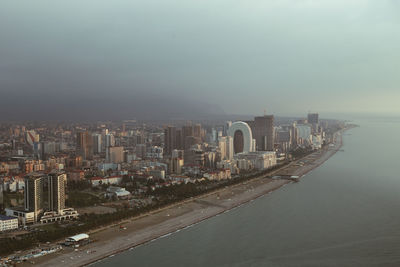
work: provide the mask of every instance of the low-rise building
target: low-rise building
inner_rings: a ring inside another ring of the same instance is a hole
[[[260,170],[264,170],[272,167],[276,165],[277,164],[276,157],[276,153],[274,152],[256,151],[258,152],[239,153],[235,155],[235,157],[238,161],[238,165],[240,169],[247,169],[243,167],[249,167],[247,166],[243,166],[244,164],[239,160],[245,160],[249,161],[254,168]]]
[[[26,211],[22,208],[15,208],[11,209],[7,208],[5,210],[7,216],[13,217],[17,218],[17,219],[21,225],[23,225],[30,224],[35,222],[35,212],[31,211]]]
[[[231,179],[231,173],[230,169],[221,169],[223,170],[218,170],[213,172],[209,172],[204,174],[204,178],[207,178],[209,180],[218,180]]]
[[[237,165],[240,170],[249,170],[254,168],[254,167],[251,161],[246,159],[239,159],[235,162],[237,162]]]
[[[11,230],[18,229],[18,218],[2,215],[0,215],[0,232],[8,231]]]
[[[98,169],[103,172],[110,171],[108,170],[116,171],[121,169],[121,165],[116,163],[102,163],[98,165]]]
[[[232,175],[233,174],[237,174],[239,173],[239,169],[236,162],[235,161],[227,160],[222,160],[216,164],[217,169],[230,169]]]
[[[68,238],[66,239],[64,244],[68,246],[84,245],[85,244],[89,243],[89,235],[82,233],[84,234],[79,234]]]
[[[157,179],[165,179],[165,170],[161,170],[155,169],[156,170],[151,170],[149,171],[149,175],[150,175]]]
[[[113,176],[109,177],[94,177],[90,178],[90,183],[91,181],[92,186],[99,186],[103,184],[120,184],[122,180],[122,177],[120,176]]]
[[[77,211],[72,208],[67,208],[60,211],[61,212],[52,211],[44,212],[44,213],[40,219],[40,223],[44,224],[47,223],[67,220],[74,219],[78,218],[79,215]]]
[[[172,184],[186,183],[184,184],[186,184],[190,182],[193,183],[195,182],[195,179],[191,178],[187,176],[181,175],[170,175],[169,177],[172,182]]]
[[[127,198],[131,196],[131,193],[124,188],[112,186],[111,186],[107,188],[107,193],[105,194],[109,197],[113,197],[114,196],[118,198]]]

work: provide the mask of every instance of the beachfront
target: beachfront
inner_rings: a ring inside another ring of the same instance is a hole
[[[273,179],[263,176],[198,197],[151,212],[145,215],[127,220],[118,224],[92,231],[91,238],[94,242],[77,250],[67,250],[51,255],[40,258],[35,261],[35,265],[44,266],[83,266],[125,250],[142,244],[192,225],[241,205],[254,199],[269,193],[291,182],[290,180],[280,179]],[[280,169],[271,172],[268,176],[277,175],[291,175],[302,176],[320,165],[340,149],[342,142],[341,133],[337,133],[335,145],[331,147],[327,147],[323,150],[315,152]],[[32,265],[27,262],[22,265]]]

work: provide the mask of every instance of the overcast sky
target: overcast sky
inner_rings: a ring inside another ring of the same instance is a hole
[[[284,115],[304,114],[311,110],[322,113],[343,112],[365,112],[400,113],[400,2],[383,0],[358,1],[346,0],[294,0],[290,1],[266,0],[104,0],[1,0],[0,6],[0,113],[5,116],[22,112],[39,117],[50,110],[55,114],[69,114],[75,116],[89,108],[91,113],[108,105],[107,113],[122,109],[127,113],[138,110],[125,108],[131,104],[143,111],[153,107],[156,112],[164,111],[176,116],[180,111],[178,105],[184,100],[183,113],[192,106],[199,111],[203,107],[211,113],[224,111],[230,114],[262,114],[264,109],[269,113]]]

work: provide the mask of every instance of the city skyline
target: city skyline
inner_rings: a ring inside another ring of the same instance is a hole
[[[132,266],[297,266],[400,266],[397,248],[400,216],[395,212],[400,204],[397,139],[400,134],[400,89],[400,34],[400,2],[393,0],[217,0],[190,1],[174,0],[65,0],[2,0],[0,5],[0,266]]]

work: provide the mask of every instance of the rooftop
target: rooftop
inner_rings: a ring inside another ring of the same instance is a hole
[[[32,172],[28,174],[24,177],[30,179],[35,179],[44,177],[46,175],[43,173],[36,172]]]
[[[16,217],[12,217],[3,215],[0,215],[0,221],[4,221],[8,220],[17,219]]]

